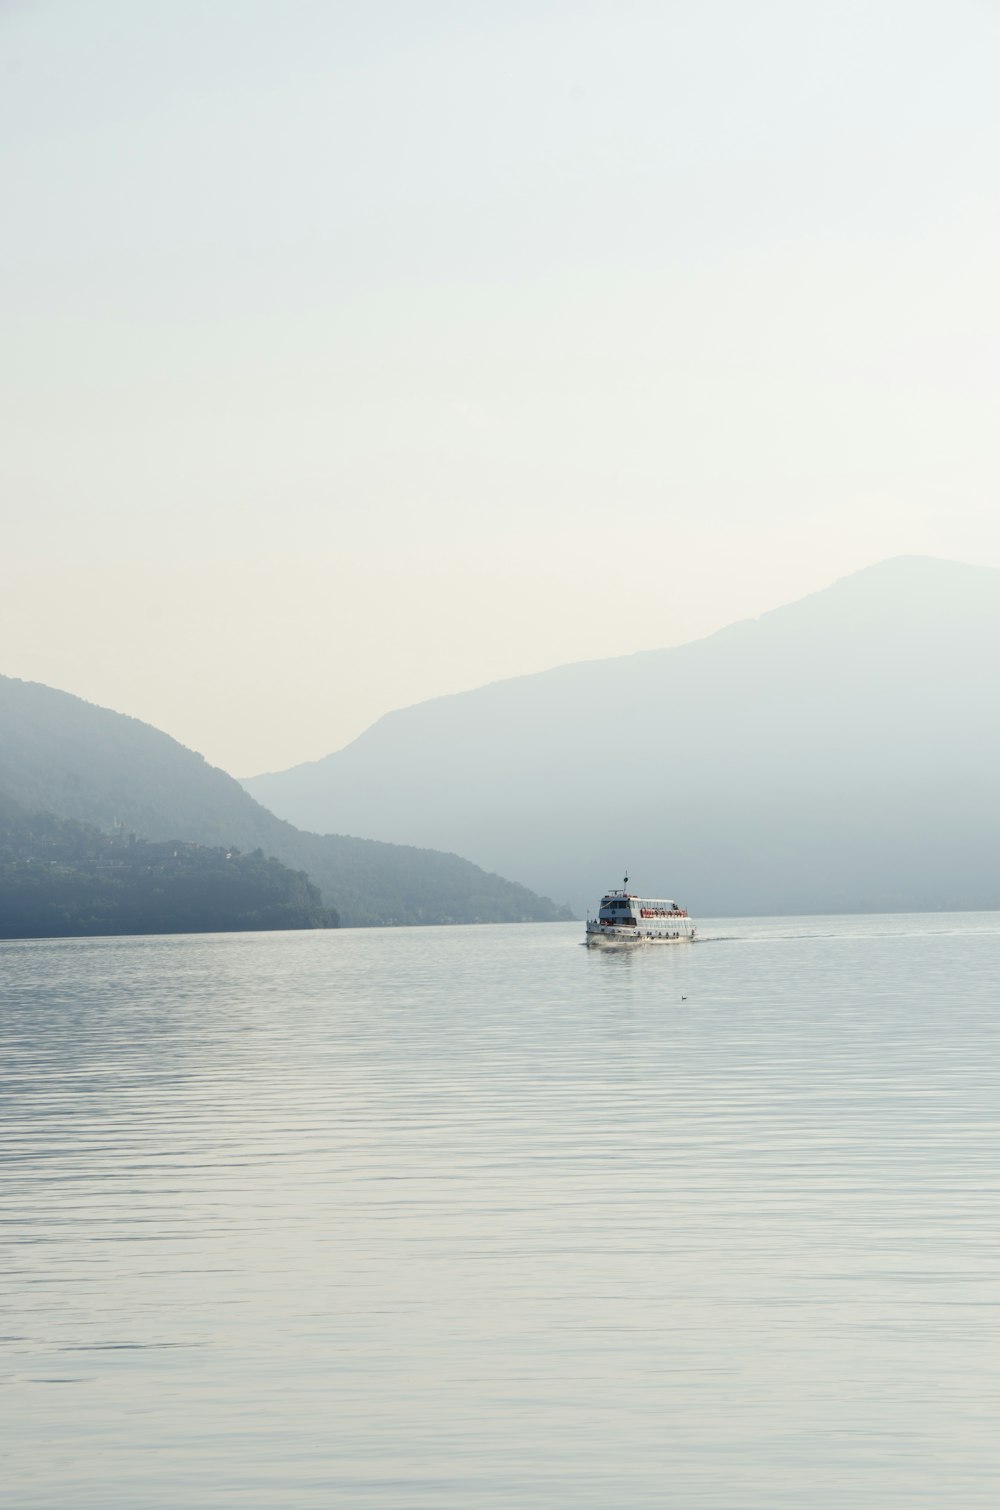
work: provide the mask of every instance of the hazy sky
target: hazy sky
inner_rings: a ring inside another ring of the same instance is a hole
[[[676,643],[791,599],[884,556],[914,551],[1000,566],[1000,5],[979,0],[631,0],[463,0],[0,0],[0,131],[4,555],[0,672],[55,685],[155,723],[239,775],[332,751],[389,708],[553,664]]]

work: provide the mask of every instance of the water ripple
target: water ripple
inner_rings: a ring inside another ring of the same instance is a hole
[[[1000,1130],[1000,917],[732,920],[705,927],[709,945],[605,955],[580,949],[577,925],[14,943],[0,946],[4,987],[0,1322],[5,1412],[4,1482],[18,1510],[346,1506],[396,1510],[682,1506],[693,1510],[994,1505],[997,1495]]]

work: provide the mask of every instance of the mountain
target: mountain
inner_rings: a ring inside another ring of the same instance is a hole
[[[679,896],[703,914],[1000,907],[1000,702],[995,693],[1000,654],[1000,571],[917,557],[901,557],[862,570],[809,597],[684,646],[560,668],[417,705],[386,716],[345,749],[318,762],[244,783],[267,806],[299,823],[446,847],[456,845],[486,867],[509,871],[581,908],[628,871],[635,890]]]
[[[93,827],[46,813],[29,815],[8,799],[0,796],[0,937],[13,938],[321,928],[337,926],[337,914],[322,908],[319,891],[302,872],[296,873],[258,851],[248,856],[227,848],[212,848],[175,841],[152,843],[121,832],[108,835]]]
[[[42,685],[0,676],[0,793],[30,813],[44,811],[106,830],[117,825],[147,840],[180,840],[206,846],[234,846],[247,853],[259,849],[295,871],[305,871],[346,925],[405,923],[547,921],[570,914],[519,885],[491,875],[458,856],[370,840],[300,832],[262,807],[232,778],[152,726]]]

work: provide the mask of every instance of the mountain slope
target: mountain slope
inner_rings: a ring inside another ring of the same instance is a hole
[[[257,852],[246,856],[230,848],[211,848],[172,840],[152,843],[119,832],[109,835],[89,825],[43,813],[29,814],[5,797],[0,797],[0,937],[10,938],[295,929],[336,927],[337,915],[322,908],[319,891],[306,877]]]
[[[302,823],[445,846],[458,842],[481,864],[522,874],[531,883],[583,905],[627,869],[640,890],[678,892],[699,911],[736,913],[937,906],[1000,906],[1000,783],[1000,712],[994,686],[1000,658],[1000,572],[924,558],[896,558],[839,581],[827,590],[689,645],[561,668],[404,709],[381,720],[348,748],[317,763],[244,783],[261,801]]]
[[[116,823],[148,840],[180,839],[204,845],[234,845],[246,853],[259,848],[293,869],[307,872],[345,924],[548,920],[567,915],[551,903],[456,856],[363,839],[302,833],[263,808],[233,779],[163,733],[138,721],[42,685],[0,676],[0,791],[29,812],[44,810],[106,829]]]

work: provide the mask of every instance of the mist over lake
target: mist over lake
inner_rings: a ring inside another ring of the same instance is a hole
[[[527,0],[249,4],[242,0],[0,2],[3,587],[0,607],[0,1500],[19,1510],[996,1510],[1000,1480],[1000,1027],[1000,540],[997,353],[1000,348],[1000,5],[971,1]]]

